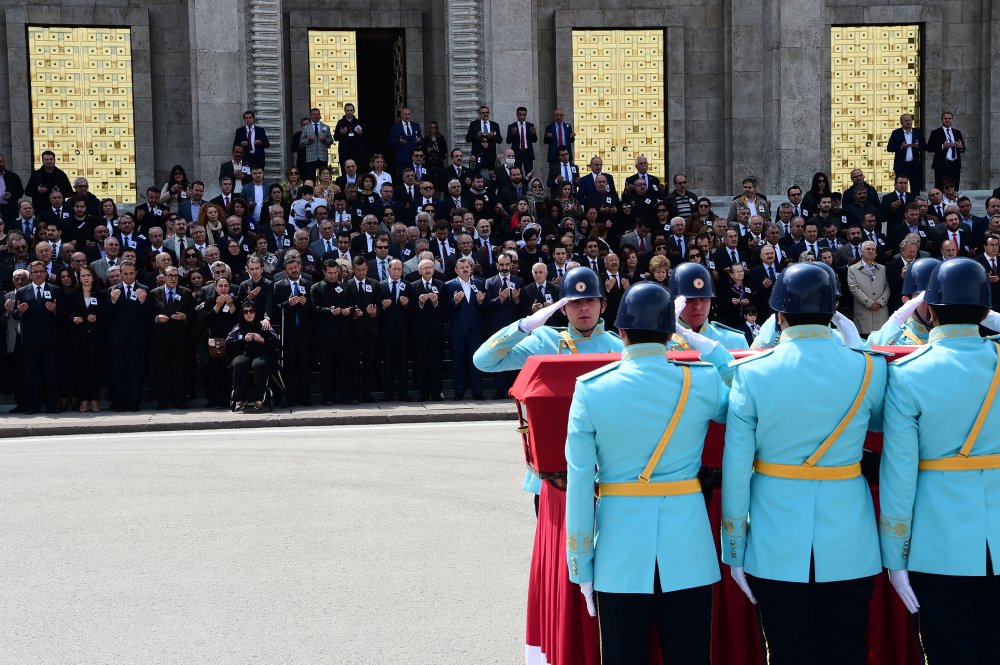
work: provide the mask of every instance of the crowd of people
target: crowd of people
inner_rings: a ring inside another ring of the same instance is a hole
[[[605,321],[613,321],[623,293],[640,281],[668,284],[676,266],[692,262],[706,267],[718,296],[706,317],[753,340],[772,313],[768,301],[778,273],[793,263],[820,260],[835,269],[842,284],[841,310],[866,337],[902,304],[902,283],[909,265],[919,257],[974,257],[990,275],[995,308],[1000,300],[1000,197],[990,197],[981,216],[957,189],[964,146],[947,113],[946,141],[924,145],[904,115],[894,191],[879,195],[858,168],[842,192],[820,171],[807,186],[787,186],[786,201],[772,205],[749,176],[729,205],[714,211],[711,199],[695,194],[683,172],[662,181],[639,154],[632,174],[610,174],[597,154],[581,169],[575,157],[576,133],[559,108],[541,132],[521,107],[504,132],[484,105],[470,123],[465,146],[449,146],[433,121],[426,136],[405,107],[388,135],[393,156],[366,152],[364,124],[350,103],[332,129],[313,108],[292,140],[293,163],[279,183],[265,180],[266,133],[249,110],[234,137],[231,158],[219,166],[217,197],[206,199],[207,185],[176,164],[161,187],[149,186],[135,208],[90,193],[87,178],[70,179],[47,150],[26,183],[0,159],[0,279],[4,294],[6,383],[0,389],[15,396],[15,412],[99,410],[105,393],[115,411],[139,410],[145,387],[158,408],[182,408],[203,395],[209,408],[267,409],[276,394],[288,405],[309,405],[314,389],[326,403],[443,399],[445,348],[451,352],[450,380],[455,399],[485,399],[484,383],[503,399],[512,377],[502,372],[485,381],[471,358],[481,342],[497,331],[559,299],[565,273],[579,265],[597,272],[607,303]],[[925,150],[944,152],[940,181],[924,197],[908,179]],[[540,138],[547,159],[534,159]]]

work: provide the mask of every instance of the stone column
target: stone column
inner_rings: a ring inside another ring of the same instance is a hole
[[[827,171],[829,167],[829,153],[823,151],[823,137],[830,132],[829,114],[824,112],[821,100],[829,97],[829,50],[820,47],[830,39],[822,32],[829,29],[823,18],[822,4],[808,0],[764,0],[764,24],[768,26],[763,35],[763,138],[764,172],[759,174],[761,191],[784,195],[784,190],[794,182],[807,189],[816,170]]]
[[[194,158],[194,175],[206,183],[206,199],[218,194],[217,178],[220,165],[230,157],[234,132],[241,125],[246,96],[246,60],[241,2],[216,2],[212,0],[188,0],[191,70],[192,139]],[[276,136],[281,132],[275,127]]]
[[[988,12],[984,18],[983,48],[979,49],[984,59],[983,94],[982,150],[986,156],[983,166],[983,188],[991,189],[1000,183],[1000,106],[994,102],[994,97],[1000,93],[1000,0],[990,0],[986,5]]]
[[[740,181],[749,174],[761,179],[759,186],[762,192],[770,191],[771,183],[764,181],[765,145],[763,104],[765,97],[765,88],[762,78],[764,29],[762,23],[762,5],[760,0],[729,0],[725,10],[724,32],[729,35],[726,44],[727,57],[725,82],[726,86],[726,151],[728,159],[728,191],[735,193],[740,192]]]
[[[537,14],[533,0],[485,0],[486,38],[483,43],[495,45],[486,54],[487,89],[485,97],[491,100],[491,118],[500,124],[505,140],[507,125],[516,121],[516,108],[522,105],[528,109],[528,121],[535,124],[540,141],[534,146],[536,167],[545,157],[539,153],[545,147],[541,142],[543,129],[551,111],[539,109],[538,76]],[[497,147],[500,155],[509,146],[505,143]]]

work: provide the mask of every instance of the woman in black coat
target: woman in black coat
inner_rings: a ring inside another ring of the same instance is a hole
[[[103,364],[101,324],[104,296],[99,286],[95,272],[88,266],[81,266],[79,276],[79,286],[68,295],[69,340],[75,367],[74,396],[80,400],[79,411],[84,412],[89,408],[94,412],[100,412],[99,397]]]
[[[226,350],[225,340],[238,321],[239,316],[232,284],[228,278],[220,277],[215,281],[212,293],[206,301],[202,310],[204,332],[196,342],[200,345],[204,344],[208,346],[208,400],[205,407],[212,408],[228,408],[231,383],[228,370],[228,358],[221,354]]]
[[[265,330],[261,324],[253,301],[247,300],[241,306],[239,320],[230,332],[226,340],[227,356],[232,359],[230,365],[233,371],[233,387],[235,402],[235,411],[256,411],[265,407],[264,402],[267,383],[276,359],[279,347],[279,339],[272,329]],[[251,389],[249,373],[253,369],[253,386]]]

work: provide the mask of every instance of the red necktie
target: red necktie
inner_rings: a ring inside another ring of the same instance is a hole
[[[953,232],[952,237],[953,241],[955,244],[957,249],[959,245],[958,235],[957,232]]]
[[[645,248],[644,237],[640,237],[639,240],[639,252],[641,253],[645,253]]]
[[[557,126],[558,138],[558,145],[566,145],[564,140],[562,124],[561,123]]]
[[[224,198],[224,207],[227,208],[228,208],[229,204],[229,197],[227,196],[225,197]]]
[[[526,144],[526,139],[525,132],[523,124],[519,123],[520,131],[520,141],[521,145],[520,146],[522,150],[526,149],[527,145]]]

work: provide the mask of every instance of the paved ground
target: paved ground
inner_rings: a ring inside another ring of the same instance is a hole
[[[523,461],[511,422],[221,430],[217,431],[19,438],[0,442],[0,663],[59,665],[65,663],[304,664],[523,663],[524,608],[533,523],[530,500],[520,489]]]
[[[0,419],[0,439],[85,433],[129,433],[233,428],[347,425],[374,425],[400,423],[516,420],[516,412],[512,399],[480,401],[451,401],[420,403],[391,402],[352,406],[346,405],[281,408],[265,413],[233,413],[227,410],[193,408],[185,411],[175,410],[156,411],[152,407],[136,413],[116,413],[106,409],[98,413],[64,412],[54,416],[40,415],[4,414]],[[0,406],[0,412],[8,410]]]

